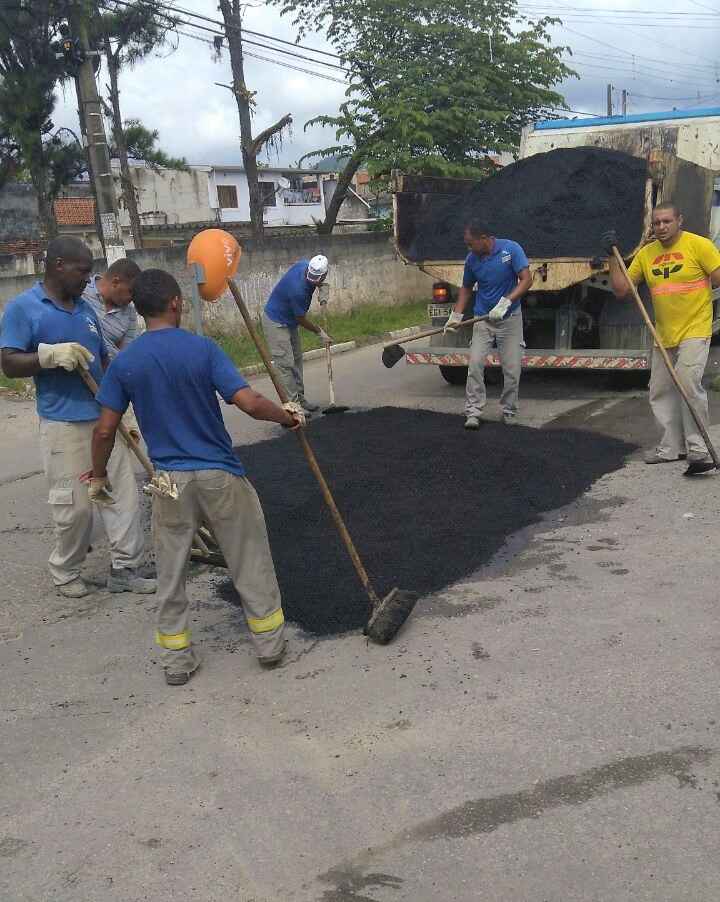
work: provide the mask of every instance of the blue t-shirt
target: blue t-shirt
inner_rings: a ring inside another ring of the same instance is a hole
[[[93,354],[94,358],[89,371],[97,383],[103,375],[102,364],[108,357],[98,318],[91,306],[81,298],[75,298],[73,310],[66,310],[48,297],[41,282],[37,282],[34,286],[11,300],[5,308],[1,326],[0,347],[35,353],[40,343],[50,344],[78,342]],[[100,408],[78,373],[58,368],[41,370],[34,378],[38,416],[46,419],[64,422],[84,422],[97,420]]]
[[[305,315],[310,307],[313,293],[317,285],[308,281],[306,275],[309,264],[309,260],[301,260],[290,268],[286,274],[276,284],[264,308],[265,313],[270,320],[279,324],[291,327],[297,327],[297,318]]]
[[[463,280],[463,287],[472,288],[477,285],[474,310],[476,316],[486,315],[499,301],[501,297],[506,296],[516,287],[518,273],[530,265],[522,247],[512,240],[495,238],[493,248],[489,255],[481,257],[472,252],[466,257]],[[521,305],[521,298],[512,304],[505,318],[511,315]]]
[[[231,439],[224,425],[217,394],[228,404],[239,389],[247,388],[247,383],[225,353],[209,338],[198,336],[179,328],[170,327],[145,332],[115,358],[104,375],[98,395],[99,404],[123,414],[131,401],[151,459],[156,467],[163,470],[196,470],[219,469],[241,476],[245,474],[244,467],[233,452]]]

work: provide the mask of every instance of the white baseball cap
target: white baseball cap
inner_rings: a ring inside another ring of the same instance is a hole
[[[308,280],[312,282],[318,282],[327,274],[329,266],[329,262],[327,257],[321,254],[318,254],[312,258],[309,262],[307,273]]]

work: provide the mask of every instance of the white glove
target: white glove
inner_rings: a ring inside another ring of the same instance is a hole
[[[324,344],[328,345],[332,344],[333,340],[332,337],[321,328],[320,327],[318,334],[320,338]]]
[[[105,477],[91,477],[89,481],[89,487],[88,492],[90,501],[102,506],[107,506],[115,504],[115,499],[111,496],[112,487],[106,475]]]
[[[506,314],[513,302],[507,297],[503,296],[493,308],[488,312],[488,319],[494,322],[502,320]]]
[[[282,405],[283,409],[290,413],[297,422],[301,428],[306,426],[306,415],[301,403],[294,401],[288,401]]]
[[[454,330],[463,320],[463,314],[459,312],[452,311],[443,329],[444,334],[449,330]]]
[[[89,364],[94,360],[94,356],[82,345],[76,342],[66,342],[68,343],[46,344],[40,343],[37,350],[39,362],[42,369],[50,369],[60,367],[68,371],[72,371],[80,367],[85,370],[89,370]]]
[[[179,494],[176,483],[171,478],[169,473],[165,471],[157,471],[151,480],[142,487],[145,494],[154,495],[163,498],[169,498],[173,500],[178,500]]]

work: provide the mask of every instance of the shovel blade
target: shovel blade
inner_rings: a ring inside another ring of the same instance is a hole
[[[411,613],[419,597],[417,593],[394,588],[375,607],[364,631],[370,640],[383,645],[388,644],[396,635]]]
[[[403,347],[399,345],[393,345],[383,349],[382,356],[382,363],[387,368],[391,368],[405,356],[405,351]]]

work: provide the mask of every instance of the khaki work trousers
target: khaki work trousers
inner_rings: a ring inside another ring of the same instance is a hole
[[[199,664],[193,651],[189,628],[189,603],[186,592],[187,567],[194,534],[201,522],[210,527],[224,556],[235,587],[240,597],[254,647],[259,658],[270,658],[281,652],[284,644],[284,620],[279,589],[269,544],[264,516],[257,494],[248,480],[223,470],[201,470],[197,471],[171,471],[171,476],[178,488],[179,499],[153,497],[153,535],[156,555],[158,611],[156,640],[161,649],[161,664],[171,673],[191,673]]]
[[[487,357],[496,343],[503,374],[503,390],[499,401],[504,414],[516,415],[518,407],[518,394],[524,344],[522,312],[518,310],[509,317],[496,323],[485,321],[474,324],[466,391],[465,416],[480,416],[486,404],[486,392],[484,374]]]
[[[662,431],[657,453],[662,457],[676,459],[680,453],[702,455],[707,453],[705,443],[686,404],[677,390],[658,349],[654,346],[652,359],[649,398],[653,413]],[[702,380],[709,353],[710,339],[700,339],[683,340],[678,346],[666,349],[675,368],[679,380],[706,428],[709,426],[708,398]]]
[[[302,347],[298,327],[290,327],[279,324],[271,320],[263,313],[262,320],[263,330],[272,359],[281,381],[287,392],[290,400],[298,401],[304,398],[303,364]]]
[[[115,505],[93,505],[88,496],[88,484],[80,481],[80,476],[92,469],[91,444],[94,422],[59,422],[41,418],[39,429],[43,463],[49,490],[48,498],[55,530],[55,546],[49,559],[49,569],[55,586],[64,585],[79,577],[91,541],[94,513],[100,517],[109,541],[112,566],[117,569],[134,569],[142,563],[145,547],[138,490],[129,449],[119,438],[116,442],[107,469]]]

